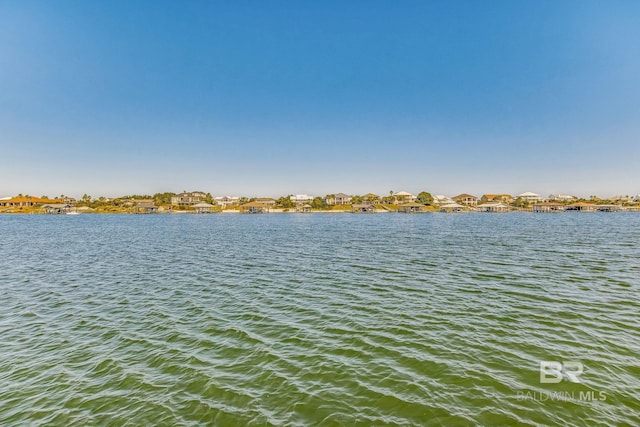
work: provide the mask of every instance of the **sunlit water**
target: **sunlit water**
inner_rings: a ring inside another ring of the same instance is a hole
[[[156,215],[0,216],[0,425],[364,425],[640,425],[640,214],[564,214],[390,214]],[[540,361],[579,361],[585,368],[579,382],[540,383]]]

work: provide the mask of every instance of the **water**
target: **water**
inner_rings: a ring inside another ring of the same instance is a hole
[[[0,216],[0,425],[346,425],[640,425],[640,214],[514,214],[244,215],[160,215]],[[540,384],[539,361],[579,361],[585,366],[579,383]]]

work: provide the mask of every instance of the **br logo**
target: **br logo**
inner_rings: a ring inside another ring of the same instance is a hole
[[[581,362],[571,361],[560,362],[552,361],[540,361],[540,383],[559,383],[564,379],[571,382],[580,383],[579,377],[583,373],[584,367]]]

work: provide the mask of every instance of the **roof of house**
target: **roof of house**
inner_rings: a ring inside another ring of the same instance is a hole
[[[60,200],[45,199],[36,197],[28,196],[30,197],[24,196],[18,196],[16,197],[11,197],[7,199],[2,199],[3,202],[12,203],[32,203],[36,204],[49,203],[56,203]]]
[[[339,193],[334,196],[337,198],[351,198],[351,196],[344,193]]]
[[[517,197],[540,197],[540,195],[535,193],[530,192],[527,192],[517,195]]]
[[[401,191],[393,194],[396,196],[414,196],[413,194],[403,191]]]
[[[478,199],[476,198],[478,197],[464,193],[461,194],[456,196],[452,198],[453,200],[464,199],[470,198],[474,199]]]
[[[192,206],[195,208],[209,208],[214,207],[213,205],[203,202],[201,202]]]
[[[593,207],[598,206],[595,204],[583,202],[577,202],[569,205],[567,206],[574,207]]]

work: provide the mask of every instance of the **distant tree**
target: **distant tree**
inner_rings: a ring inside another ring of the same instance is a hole
[[[211,194],[212,193],[207,193],[203,199],[204,202],[211,204],[215,204],[215,202]]]
[[[354,195],[351,200],[352,204],[362,204],[364,201],[363,197],[358,195]]]
[[[525,200],[522,198],[518,197],[512,204],[514,206],[520,208],[527,208],[529,205],[529,203]]]
[[[382,202],[386,204],[393,204],[395,201],[395,197],[391,195],[390,196],[386,196],[382,198]]]
[[[420,192],[417,197],[417,202],[421,204],[430,206],[432,205],[434,200],[432,195],[428,192]]]
[[[324,209],[328,206],[327,205],[325,201],[322,197],[315,197],[311,203],[310,204],[312,208],[317,209]]]
[[[278,198],[276,201],[276,207],[287,209],[293,208],[295,207],[295,203],[291,200],[291,196],[289,196],[283,197],[285,196]]]
[[[154,204],[159,205],[166,205],[171,204],[171,198],[176,194],[172,192],[165,192],[163,193],[158,193],[154,194],[153,198]]]
[[[88,204],[91,202],[92,197],[89,195],[85,193],[82,197],[81,199],[83,203]]]
[[[49,199],[49,197],[47,195],[43,195],[39,198],[44,199]]]

